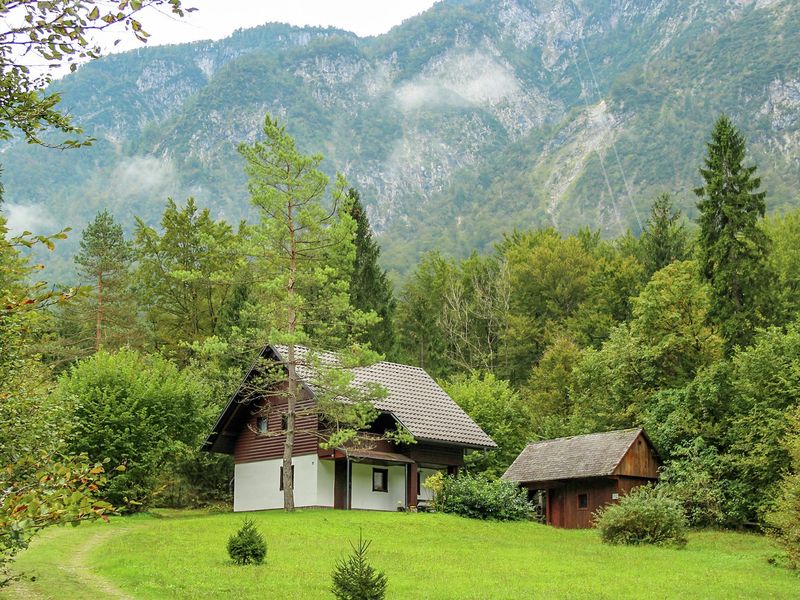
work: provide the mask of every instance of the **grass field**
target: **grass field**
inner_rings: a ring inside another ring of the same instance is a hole
[[[204,598],[266,599],[329,598],[329,576],[335,560],[349,549],[348,543],[362,530],[365,538],[373,539],[371,553],[373,564],[388,573],[390,599],[616,598],[800,598],[800,577],[767,563],[776,550],[762,536],[725,532],[693,532],[686,550],[645,547],[610,547],[600,543],[596,532],[559,530],[531,523],[495,523],[474,521],[446,515],[355,512],[316,510],[295,513],[263,512],[252,515],[269,543],[267,563],[261,566],[236,567],[229,562],[226,551],[227,538],[242,523],[242,515],[195,512],[167,512],[114,519],[110,525],[101,523],[51,530],[42,536],[18,559],[17,568],[36,578],[0,595],[4,598]]]

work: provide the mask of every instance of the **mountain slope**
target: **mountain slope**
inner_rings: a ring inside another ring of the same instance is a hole
[[[486,247],[511,228],[550,224],[569,231],[586,224],[612,236],[629,227],[636,231],[654,193],[665,188],[681,192],[685,208],[693,210],[690,194],[713,118],[728,111],[750,139],[752,154],[764,173],[773,209],[795,202],[800,181],[800,6],[791,0],[503,0],[444,1],[381,36],[362,39],[344,31],[271,24],[239,32],[224,40],[146,49],[101,59],[58,82],[64,105],[97,141],[92,149],[61,153],[14,143],[1,150],[7,201],[39,208],[44,225],[67,223],[78,229],[101,207],[109,207],[126,222],[134,213],[155,222],[166,198],[193,195],[232,221],[248,214],[249,206],[237,143],[255,139],[266,111],[283,119],[304,150],[325,153],[327,168],[342,170],[361,191],[385,250],[386,264],[402,274],[422,251],[435,247],[459,254]]]

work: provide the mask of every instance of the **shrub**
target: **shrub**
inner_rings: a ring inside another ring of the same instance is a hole
[[[800,474],[794,474],[786,477],[780,485],[780,494],[773,509],[767,516],[767,522],[774,528],[773,533],[779,543],[786,552],[787,561],[789,568],[796,569],[800,568]]]
[[[351,543],[353,553],[346,559],[338,560],[332,576],[332,586],[331,591],[338,600],[381,600],[385,597],[387,582],[386,574],[377,570],[369,564],[366,555],[372,541],[364,541],[360,534],[357,546]]]
[[[501,479],[491,480],[484,477],[466,474],[458,477],[448,476],[442,478],[439,491],[435,493],[434,505],[437,510],[472,518],[505,521],[525,520],[531,518],[533,507],[527,498],[527,490],[518,487],[515,483]]]
[[[800,569],[800,406],[789,415],[791,430],[784,443],[792,459],[793,473],[787,474],[778,486],[778,492],[773,508],[766,516],[766,521],[772,528],[772,533],[786,552],[787,566],[793,569]]]
[[[643,544],[666,545],[681,547],[686,545],[687,540],[686,536],[688,525],[681,503],[669,496],[662,489],[649,486],[640,486],[624,496],[618,504],[609,505],[598,510],[595,515],[596,524],[605,543],[634,545]]]
[[[230,537],[228,543],[228,551],[229,555],[235,564],[242,565],[263,563],[267,552],[267,545],[262,535],[256,527],[254,522],[248,518],[244,522],[238,532]]]
[[[146,508],[166,471],[172,472],[175,459],[192,454],[206,433],[208,420],[218,408],[214,407],[212,389],[191,370],[179,370],[174,363],[159,355],[144,355],[132,350],[123,350],[112,354],[102,351],[77,363],[60,377],[57,398],[71,413],[71,427],[66,436],[67,453],[72,455],[85,454],[94,462],[109,458],[112,465],[126,465],[126,470],[110,479],[103,491],[103,498],[115,505],[133,511]]]

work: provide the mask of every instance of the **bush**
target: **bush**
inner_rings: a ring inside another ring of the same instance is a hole
[[[242,565],[263,563],[267,552],[267,546],[263,537],[256,527],[253,521],[247,518],[238,532],[230,537],[228,543],[228,551],[229,555],[235,564]]]
[[[595,514],[596,524],[605,543],[634,545],[643,544],[683,547],[687,542],[686,536],[688,523],[680,502],[668,496],[662,489],[649,486],[640,486],[624,496],[618,504],[609,505],[598,510]]]
[[[774,528],[773,533],[779,543],[786,552],[788,567],[792,569],[800,569],[800,474],[786,476],[780,486],[780,493],[773,510],[767,516],[767,522]]]
[[[353,552],[347,559],[337,561],[332,577],[332,586],[331,591],[338,600],[381,600],[385,597],[387,582],[386,575],[370,565],[366,557],[371,541],[364,541],[360,535],[358,545],[351,544]]]
[[[443,477],[435,490],[434,505],[437,510],[471,518],[505,521],[528,520],[533,512],[533,507],[527,498],[527,491],[512,482],[500,479],[490,480],[484,477],[466,474],[458,477],[448,476]]]
[[[67,453],[73,455],[86,454],[91,461],[98,462],[108,458],[111,465],[126,465],[126,470],[110,479],[103,491],[103,499],[131,511],[146,509],[165,472],[173,472],[175,459],[193,454],[206,434],[209,420],[218,409],[214,404],[212,389],[191,370],[179,370],[174,363],[159,355],[144,355],[132,350],[122,350],[112,354],[102,351],[77,363],[60,377],[57,398],[71,413],[71,427],[66,436]]]

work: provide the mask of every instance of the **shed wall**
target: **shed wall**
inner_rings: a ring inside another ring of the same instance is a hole
[[[655,453],[645,437],[640,433],[620,462],[614,471],[614,475],[639,477],[650,479],[656,479],[660,476],[658,470],[660,465]]]

